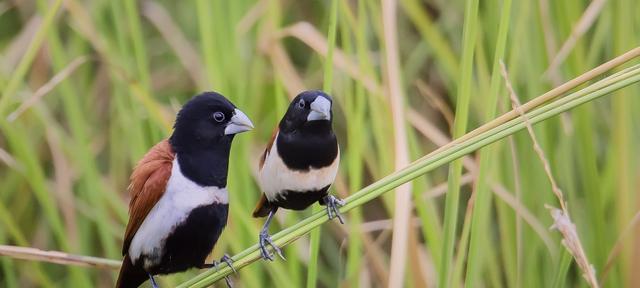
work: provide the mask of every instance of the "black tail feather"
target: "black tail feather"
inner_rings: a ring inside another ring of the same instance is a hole
[[[136,265],[133,265],[131,260],[128,255],[125,255],[120,271],[117,282],[115,288],[137,288],[148,279],[148,275],[146,271],[142,267],[140,264]]]

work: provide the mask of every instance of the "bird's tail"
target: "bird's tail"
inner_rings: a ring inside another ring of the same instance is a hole
[[[133,264],[130,258],[127,253],[123,261],[115,288],[137,288],[148,279],[148,275],[146,271],[139,265],[133,265]]]
[[[252,214],[253,218],[265,217],[269,215],[269,213],[273,208],[264,194],[263,193]]]

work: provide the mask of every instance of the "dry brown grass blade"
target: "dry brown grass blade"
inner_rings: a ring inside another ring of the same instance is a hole
[[[422,246],[418,240],[418,234],[416,230],[413,225],[409,225],[408,233],[409,231],[408,240],[409,238],[408,249],[412,255],[409,258],[410,263],[409,268],[407,272],[413,278],[411,281],[413,288],[427,288],[429,279],[424,271],[425,271],[427,266],[433,266],[433,262],[429,265],[425,262],[421,261],[420,256],[421,252],[423,251]]]
[[[8,46],[2,53],[2,61],[0,61],[0,71],[6,74],[10,74],[16,67],[26,51],[29,44],[36,33],[42,22],[42,18],[39,16],[33,16],[27,21],[25,25],[20,31],[18,35],[14,37]]]
[[[235,30],[238,35],[243,35],[247,33],[257,22],[266,10],[267,3],[266,0],[260,0],[252,6],[237,24]]]
[[[408,165],[410,161],[408,151],[407,135],[405,121],[404,95],[400,75],[400,63],[398,51],[396,10],[398,4],[393,0],[382,0],[382,18],[384,33],[386,79],[391,106],[394,133],[395,159],[395,168],[400,169]],[[409,241],[409,225],[412,212],[411,181],[398,187],[395,192],[394,224],[391,253],[389,282],[387,287],[400,287],[404,285],[405,271],[407,260],[407,245]]]
[[[434,125],[423,117],[420,113],[415,110],[411,108],[407,108],[406,113],[407,119],[412,126],[426,138],[433,143],[438,146],[443,146],[451,141],[449,137],[442,132]],[[463,164],[465,168],[469,171],[477,171],[477,165],[474,159],[470,156],[465,156],[463,159]]]
[[[525,220],[540,237],[553,255],[557,249],[549,234],[544,227],[529,210],[520,203],[519,199],[514,199],[508,191],[501,185],[494,182],[491,186],[492,190],[496,196],[509,205],[516,213],[520,217],[525,218]],[[428,121],[414,109],[407,108],[407,119],[422,135],[438,146],[443,146],[451,141],[447,136],[436,127]],[[475,178],[474,172],[478,169],[477,164],[474,159],[466,155],[463,159],[463,166],[472,173],[464,174],[461,178],[461,184],[464,185],[471,183]],[[422,195],[428,198],[441,196],[447,192],[447,183],[441,183]]]
[[[0,149],[0,161],[2,162],[10,168],[15,169],[22,171],[23,167],[18,163],[12,155],[5,150],[1,148]]]
[[[86,56],[81,56],[76,58],[72,61],[63,69],[55,75],[46,83],[36,90],[29,98],[22,102],[20,106],[13,112],[8,115],[7,120],[11,122],[18,118],[21,114],[34,105],[46,95],[54,89],[59,84],[63,81],[79,68],[82,64],[86,63],[90,58]]]
[[[555,98],[560,96],[573,89],[597,77],[602,75],[608,71],[625,63],[634,58],[640,56],[640,47],[637,47],[625,53],[584,73],[577,77],[541,95],[522,105],[519,109],[525,113]],[[439,153],[451,147],[459,144],[469,139],[518,117],[519,113],[515,109],[506,113],[487,123],[435,150],[422,158],[432,157],[432,155]]]
[[[54,189],[57,201],[63,216],[68,240],[71,247],[78,247],[78,235],[77,218],[75,200],[73,192],[73,174],[71,165],[62,150],[59,135],[51,129],[47,129],[45,134],[50,150],[52,156],[54,171]]]
[[[509,142],[510,150],[512,157],[512,162],[514,170],[513,181],[514,181],[515,197],[515,201],[520,202],[522,193],[520,177],[520,165],[517,153],[515,141],[513,136],[509,136]],[[516,285],[520,286],[522,268],[523,256],[522,258],[523,253],[522,228],[522,217],[519,213],[516,217],[516,258],[517,266],[516,281]],[[547,232],[544,229],[540,231]],[[550,244],[554,242],[549,241]]]
[[[422,197],[426,200],[432,198],[436,198],[442,196],[447,193],[448,189],[447,185],[447,181],[446,181],[431,187],[427,192],[422,193]],[[460,182],[461,186],[467,185],[473,183],[475,179],[476,175],[470,172],[471,173],[466,173],[461,175]]]
[[[520,217],[526,218],[524,219],[540,237],[552,253],[557,249],[550,236],[544,227],[529,210],[520,203],[519,199],[514,199],[508,191],[501,185],[495,182],[491,186],[492,190],[496,196],[509,205],[516,213]],[[414,109],[407,108],[407,119],[422,135],[438,146],[444,146],[452,140],[436,127],[428,121]],[[477,164],[474,159],[466,155],[463,159],[463,164],[466,169],[471,172],[463,175],[461,179],[461,184],[464,185],[471,183],[475,178],[474,172],[478,169]],[[434,187],[429,192],[422,194],[426,197],[437,197],[447,193],[447,183],[442,183]]]
[[[286,90],[289,98],[292,99],[299,93],[305,90],[305,86],[302,78],[297,71],[281,41],[281,37],[278,37],[275,33],[275,28],[273,23],[269,22],[265,27],[258,40],[258,50],[267,55],[271,62],[273,68],[280,81]]]
[[[490,184],[492,190],[497,197],[508,205],[515,211],[516,215],[522,218],[536,233],[545,244],[549,250],[552,256],[556,255],[557,249],[553,239],[543,224],[538,220],[534,214],[521,203],[519,199],[515,197],[503,186],[497,183]]]
[[[10,257],[16,259],[45,262],[66,265],[71,265],[87,267],[91,267],[109,269],[119,269],[121,264],[120,260],[115,260],[102,258],[78,255],[55,251],[47,251],[34,248],[5,245],[0,245],[0,255]]]
[[[562,243],[573,257],[581,270],[585,279],[590,286],[595,288],[599,287],[599,283],[597,280],[594,267],[589,263],[579,238],[575,224],[571,220],[566,212],[560,209],[547,205],[546,206],[549,210],[554,220],[554,224],[551,228],[559,231],[563,237]]]
[[[102,35],[94,25],[92,20],[90,14],[83,5],[81,5],[74,0],[66,0],[62,3],[73,20],[73,28],[81,34],[84,38],[88,40],[96,51],[106,59],[109,59],[104,39],[99,35]]]
[[[586,31],[591,27],[599,15],[607,0],[593,0],[582,15],[578,23],[574,26],[570,35],[558,52],[553,58],[549,67],[544,74],[547,75],[558,75],[559,73],[557,70],[561,63],[562,64],[577,42],[579,38],[583,36]]]
[[[534,150],[541,160],[546,175],[550,182],[552,190],[557,198],[563,211],[567,211],[566,203],[562,192],[554,178],[549,162],[535,135],[529,117],[520,109],[521,105],[519,100],[508,78],[506,67],[502,61],[500,62],[502,75],[505,81],[505,84],[509,93],[513,109],[517,111],[524,120],[528,132],[532,140]]]
[[[514,212],[526,222],[539,236],[548,248],[551,254],[554,254],[557,250],[557,248],[553,241],[551,236],[547,231],[543,224],[538,220],[532,212],[528,209],[503,186],[498,183],[491,183],[491,188],[496,197],[501,200],[514,210]],[[447,182],[442,182],[421,195],[425,199],[439,197],[447,193]],[[471,173],[462,174],[461,181],[461,185],[466,185],[471,184],[474,180],[476,176]],[[378,223],[379,225],[383,225],[385,223]]]
[[[449,127],[453,127],[454,119],[455,117],[453,112],[447,104],[442,99],[439,95],[429,87],[427,83],[420,79],[418,79],[415,83],[416,86],[421,95],[428,101],[429,101],[431,105],[439,111],[445,119]]]
[[[554,26],[551,22],[550,9],[549,4],[549,0],[538,0],[538,5],[541,21],[543,33],[546,52],[549,58],[553,55],[556,55],[557,47],[556,39],[554,31]],[[550,75],[554,84],[558,84],[554,81],[559,81],[558,75]]]
[[[433,259],[432,257],[424,245],[422,245],[419,250],[418,257],[422,267],[425,267],[419,273],[424,275],[422,276],[426,278],[426,287],[437,287],[437,274]]]
[[[575,225],[571,220],[569,214],[563,194],[556,182],[550,167],[551,167],[543,149],[541,148],[533,130],[530,120],[524,111],[520,109],[520,103],[516,94],[509,80],[507,71],[504,63],[500,61],[502,75],[511,99],[514,110],[518,112],[523,119],[534,146],[535,151],[542,163],[546,174],[550,182],[552,190],[558,199],[561,209],[556,208],[548,205],[544,205],[549,209],[554,222],[552,229],[556,229],[562,234],[563,238],[562,243],[572,255],[583,273],[583,276],[591,287],[597,288],[599,285],[595,274],[595,270],[588,260],[578,235]]]
[[[284,28],[279,32],[279,37],[291,36],[301,41],[322,56],[326,58],[328,51],[328,43],[326,38],[312,25],[306,22],[300,22]],[[345,72],[354,79],[362,83],[365,88],[374,94],[378,94],[383,89],[374,80],[362,74],[358,66],[351,60],[341,50],[336,47],[333,53],[333,60],[335,67]]]
[[[630,267],[640,267],[640,225],[638,225],[640,218],[640,210],[638,211],[634,217],[634,221],[633,226],[635,226],[633,230],[633,236],[632,240],[628,242],[634,243],[633,247],[630,252],[631,259]],[[627,276],[627,284],[631,287],[640,287],[640,274],[636,273],[631,273],[631,275]],[[636,207],[640,208],[640,198],[636,197],[635,201],[636,203]],[[637,195],[638,190],[639,190],[637,185],[635,189]],[[640,180],[640,179],[636,179],[636,182]]]
[[[364,244],[366,253],[365,254],[369,259],[368,265],[370,264],[374,273],[380,282],[381,283],[387,283],[389,277],[385,262],[384,261],[384,253],[380,246],[376,245],[369,234],[365,232],[372,232],[365,229],[365,223],[358,227],[360,236]],[[343,199],[349,197],[348,188],[342,176],[338,174],[334,187],[339,197]],[[348,237],[349,233],[354,233],[345,225],[331,225],[340,228],[341,237]]]
[[[616,241],[607,258],[607,260],[600,278],[600,283],[604,283],[610,271],[616,263],[614,262],[619,255],[623,248],[625,243],[626,238],[630,236],[634,232],[634,228],[638,227],[640,223],[640,211],[638,211],[629,223],[625,228]]]
[[[1,2],[0,5],[0,16],[1,16],[8,11],[13,8],[14,4],[11,2],[7,1],[5,2]]]
[[[179,27],[175,23],[167,10],[155,1],[144,1],[143,6],[142,13],[156,28],[174,51],[179,60],[194,82],[199,87],[206,87],[206,83],[203,72],[202,62],[196,49],[191,44]]]
[[[280,41],[273,40],[267,52],[274,68],[280,77],[281,82],[284,86],[290,99],[293,99],[299,92],[306,90],[303,81],[292,62]]]
[[[361,237],[365,252],[363,256],[367,257],[370,260],[366,262],[371,268],[379,283],[387,283],[389,278],[388,270],[385,263],[384,258],[385,253],[381,249],[380,244],[375,242],[372,238],[367,232],[373,232],[379,230],[368,230],[364,222],[360,227],[361,233]],[[337,228],[339,232],[341,237],[347,237],[353,232],[343,225],[333,225],[331,226]]]
[[[378,220],[373,220],[362,223],[360,227],[363,232],[370,233],[380,231],[389,230],[393,230],[393,219],[382,219]],[[413,217],[410,223],[411,227],[417,228],[422,227],[419,217]],[[424,198],[429,198],[428,196]]]

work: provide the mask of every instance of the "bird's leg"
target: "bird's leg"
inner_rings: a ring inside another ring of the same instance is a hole
[[[237,273],[237,271],[233,266],[233,261],[229,255],[225,253],[219,262],[214,260],[212,264],[204,264],[200,267],[203,268],[212,268],[212,267],[217,270],[218,272],[220,268],[219,265],[223,262],[235,273]],[[228,288],[232,288],[234,286],[233,285],[228,275],[224,277]]]
[[[276,212],[277,208],[273,208],[270,212],[264,225],[259,235],[259,244],[262,256],[262,258],[268,260],[273,261],[274,259],[272,254],[267,250],[267,245],[270,245],[279,256],[284,260],[285,259],[280,248],[276,245],[275,245],[271,239],[271,237],[268,233],[268,229],[271,221]]]
[[[237,273],[237,271],[233,266],[233,260],[226,254],[224,254],[220,261],[216,261],[215,264],[216,271],[219,271],[219,265],[222,262],[226,263],[227,266],[231,268],[234,273]],[[230,288],[234,287],[228,275],[224,277],[227,287]]]
[[[234,273],[237,273],[237,271],[233,266],[233,261],[231,257],[227,254],[224,254],[220,261],[226,263],[229,268],[231,268]]]
[[[339,211],[339,207],[341,207],[345,205],[345,204],[344,200],[338,198],[332,195],[328,195],[323,198],[323,201],[326,206],[327,213],[329,219],[338,218],[341,224],[345,223],[343,218]]]
[[[148,273],[149,278],[153,288],[159,288],[159,287],[155,281],[155,280],[152,274]]]

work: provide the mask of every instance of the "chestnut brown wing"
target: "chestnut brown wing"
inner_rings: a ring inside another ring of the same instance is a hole
[[[175,155],[168,140],[163,140],[150,149],[148,153],[140,160],[134,169],[130,178],[130,184],[128,188],[131,198],[129,208],[129,220],[124,237],[123,255],[127,254],[131,242],[136,233],[148,214],[164,193],[169,179],[171,175],[172,165]]]

